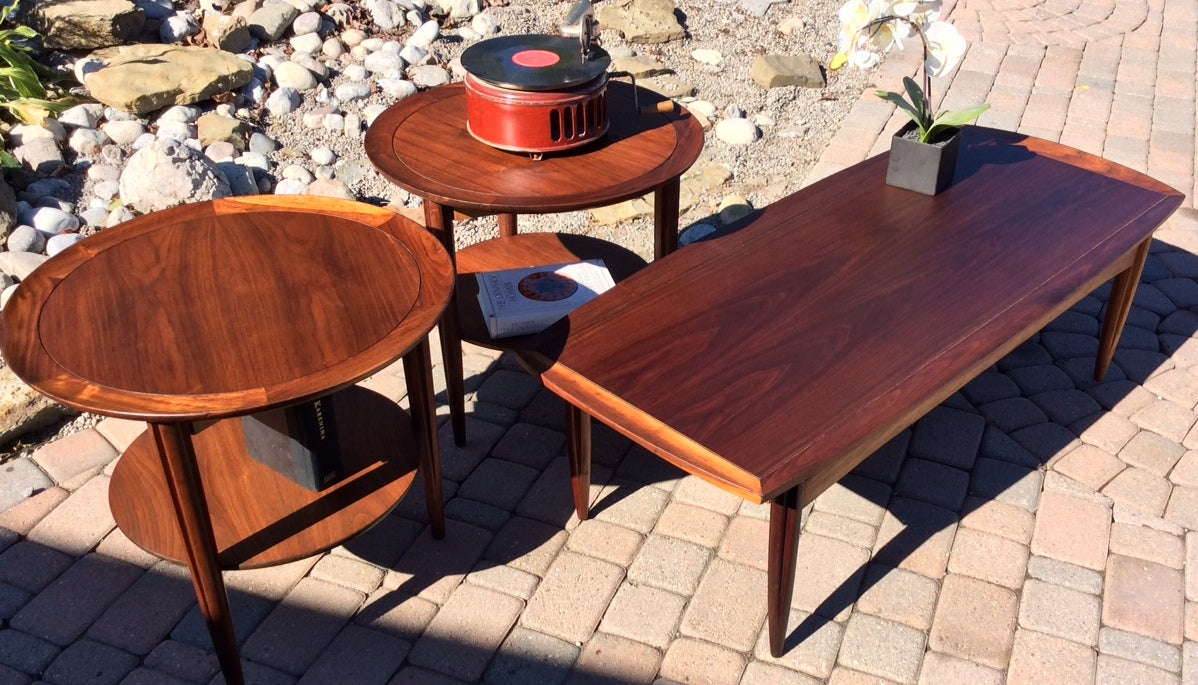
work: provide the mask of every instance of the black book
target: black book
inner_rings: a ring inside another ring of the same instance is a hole
[[[254,459],[310,490],[319,491],[335,483],[343,477],[333,395],[286,407],[243,416],[241,420],[248,454]]]

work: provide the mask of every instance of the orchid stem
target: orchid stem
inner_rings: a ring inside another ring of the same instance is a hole
[[[920,67],[922,74],[922,83],[924,95],[928,109],[932,110],[931,76],[926,67],[929,55],[928,45],[921,26],[907,17],[895,15],[886,15],[873,20],[862,27],[858,32],[872,29],[875,34],[878,28],[892,21],[900,21],[910,26],[919,37],[922,49],[922,61]]]

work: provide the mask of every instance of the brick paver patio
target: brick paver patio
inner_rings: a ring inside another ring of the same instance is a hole
[[[786,656],[770,658],[764,639],[766,507],[749,505],[678,471],[597,426],[592,521],[572,518],[560,404],[507,358],[473,347],[466,352],[470,444],[459,449],[442,433],[448,532],[443,542],[430,539],[419,492],[369,533],[321,557],[227,576],[249,682],[423,685],[565,683],[920,683],[1198,683],[1198,214],[1195,210],[1195,73],[1198,69],[1198,2],[1191,0],[958,0],[948,14],[972,43],[960,70],[935,87],[949,105],[990,101],[981,123],[1054,139],[1147,172],[1188,194],[1182,210],[1158,233],[1120,349],[1105,383],[1089,380],[1107,288],[1103,287],[906,431],[817,501],[806,519]],[[105,500],[112,463],[143,427],[110,418],[93,428],[55,442],[0,474],[0,488],[14,504],[0,515],[0,683],[222,683],[186,573],[140,551],[115,528]],[[888,148],[887,136],[903,122],[870,89],[858,102],[808,178],[809,182]],[[875,82],[892,83],[915,67],[913,52],[891,54]],[[400,402],[397,366],[365,382]]]

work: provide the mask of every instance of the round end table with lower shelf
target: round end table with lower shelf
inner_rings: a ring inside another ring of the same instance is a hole
[[[653,91],[612,80],[607,91],[609,131],[602,137],[582,147],[550,153],[537,160],[526,153],[503,151],[474,139],[466,128],[466,96],[463,84],[441,86],[404,99],[381,113],[366,132],[365,145],[368,158],[389,181],[423,198],[426,227],[438,236],[453,258],[455,254],[454,211],[474,216],[498,214],[501,238],[517,235],[517,214],[558,213],[610,205],[652,193],[654,200],[654,258],[660,258],[677,249],[680,177],[697,159],[704,143],[704,132],[696,117]],[[464,306],[458,301],[449,307],[439,326],[454,440],[459,446],[465,443],[465,412],[459,312]]]
[[[447,305],[453,283],[453,264],[437,240],[418,225],[390,211],[355,202],[313,197],[251,197],[190,204],[150,214],[94,235],[49,260],[22,281],[0,317],[4,357],[17,375],[43,394],[81,411],[149,422],[150,428],[119,458],[110,483],[110,505],[117,523],[132,541],[154,554],[187,565],[227,683],[244,683],[222,570],[260,567],[306,557],[339,545],[388,515],[421,471],[433,534],[441,538],[444,528],[436,422],[427,335]],[[310,490],[249,456],[241,416],[319,399],[335,407],[344,478],[322,490]],[[402,358],[412,418],[391,400],[352,384]]]

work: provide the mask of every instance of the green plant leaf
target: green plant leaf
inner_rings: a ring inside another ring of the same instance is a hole
[[[922,129],[920,125],[920,114],[918,110],[899,93],[891,91],[876,91],[876,96],[895,105],[902,110]]]
[[[45,97],[46,91],[39,77],[36,63],[27,55],[16,51],[11,44],[0,40],[0,61],[10,66],[0,69],[0,77],[7,78],[18,96],[23,97]]]
[[[931,123],[930,106],[926,97],[922,89],[914,80],[909,77],[904,77],[903,80],[904,87],[910,99],[918,113],[918,119],[921,129],[925,128]]]
[[[989,109],[990,105],[987,102],[973,107],[941,112],[936,118],[934,123],[949,126],[960,126],[969,123],[977,118],[983,113]]]
[[[987,102],[973,107],[941,112],[937,117],[927,132],[926,138],[920,139],[926,142],[932,140],[942,130],[959,127],[969,123],[976,119],[990,107]]]
[[[20,162],[10,153],[6,150],[0,149],[0,168],[16,168],[20,167]]]
[[[0,68],[0,78],[5,78],[9,82],[5,85],[0,85],[0,101],[21,98],[40,98],[45,97],[46,93],[44,89],[36,78],[30,78],[27,72],[11,68]]]

